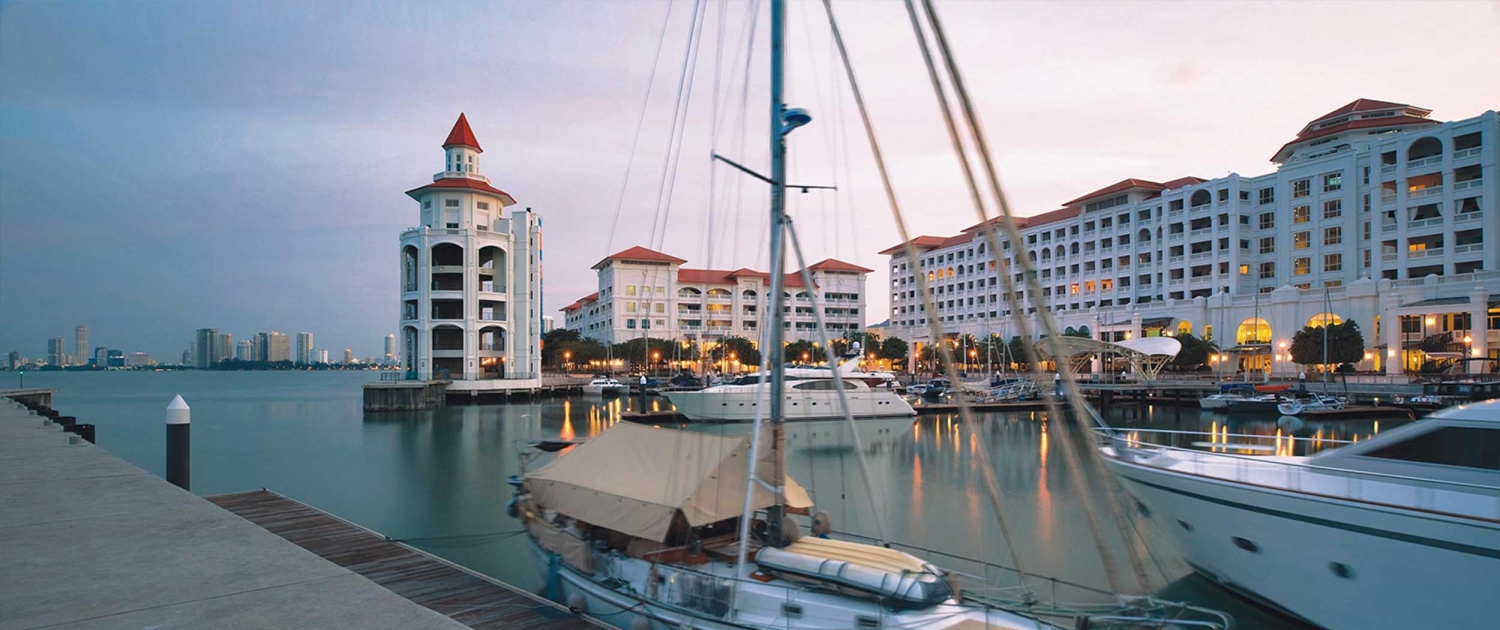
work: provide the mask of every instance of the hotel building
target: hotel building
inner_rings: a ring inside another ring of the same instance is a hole
[[[641,337],[711,341],[732,335],[758,342],[771,274],[748,269],[724,270],[682,268],[685,260],[642,247],[633,247],[609,256],[594,265],[598,278],[598,291],[563,308],[566,328],[605,343],[618,343]],[[784,277],[785,315],[783,321],[786,341],[818,341],[812,296],[817,295],[830,338],[841,337],[845,332],[863,330],[866,275],[873,270],[833,259],[826,259],[807,267],[815,286],[807,287],[799,271]]]
[[[511,195],[493,186],[480,170],[481,147],[462,113],[444,143],[444,170],[434,175],[431,183],[405,192],[419,205],[420,225],[403,231],[400,238],[401,361],[409,379],[451,381],[447,391],[476,393],[539,386],[540,380],[541,219],[529,210],[509,210],[517,203]]]
[[[1240,350],[1236,367],[1282,374],[1298,372],[1283,350],[1297,331],[1322,318],[1356,320],[1366,340],[1367,358],[1356,367],[1394,374],[1417,370],[1431,356],[1417,348],[1445,345],[1442,357],[1500,357],[1500,174],[1496,170],[1500,127],[1495,110],[1451,123],[1433,120],[1428,109],[1362,98],[1311,121],[1270,157],[1277,170],[1256,177],[1234,174],[1211,180],[1188,176],[1163,182],[1127,179],[1068,201],[1061,209],[1017,220],[1023,242],[1012,243],[997,231],[1006,261],[1013,265],[1019,252],[1029,256],[1043,293],[1029,296],[1015,274],[1025,316],[1049,307],[1060,325],[1106,341],[1144,335],[1191,333]],[[928,316],[941,318],[947,332],[1017,335],[982,224],[950,237],[923,236],[913,240],[918,256],[908,260],[904,244],[886,249],[891,275],[890,332],[923,343],[931,342]],[[926,274],[938,311],[927,314],[914,282],[916,273]],[[1494,371],[1494,362],[1464,361],[1470,371]]]

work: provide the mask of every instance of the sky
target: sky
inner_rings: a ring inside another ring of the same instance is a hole
[[[89,325],[92,344],[176,360],[201,326],[247,338],[258,331],[313,332],[317,346],[375,356],[398,323],[398,237],[418,220],[418,205],[404,194],[443,169],[440,144],[460,112],[465,112],[483,148],[483,174],[544,218],[544,313],[550,314],[596,288],[593,262],[633,244],[657,248],[705,268],[765,267],[766,187],[709,159],[716,152],[765,171],[768,117],[766,3],[759,4],[746,79],[746,35],[754,6],[738,1],[421,2],[0,1],[0,351],[45,357],[46,340]],[[1361,97],[1425,106],[1438,120],[1468,119],[1500,105],[1500,2],[1106,2],[982,2],[936,1],[1015,211],[1028,216],[1129,176],[1153,180],[1271,172],[1270,155],[1311,119]],[[885,319],[888,280],[879,251],[900,241],[846,85],[839,75],[820,4],[794,0],[789,8],[787,101],[812,111],[815,122],[790,136],[789,180],[837,186],[838,191],[790,195],[788,207],[810,262],[833,257],[871,267],[867,320]],[[910,229],[917,234],[950,235],[976,221],[902,4],[885,0],[833,1]],[[696,7],[703,25],[690,72],[683,72]],[[675,113],[683,119],[675,168],[668,159]]]

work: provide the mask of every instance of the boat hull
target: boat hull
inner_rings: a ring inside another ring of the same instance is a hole
[[[1177,544],[1185,560],[1197,571],[1229,588],[1271,604],[1295,616],[1331,629],[1390,627],[1482,627],[1494,621],[1489,601],[1500,578],[1500,523],[1276,489],[1142,466],[1110,458],[1109,465],[1121,478],[1143,515]]]
[[[678,412],[695,421],[720,422],[752,422],[761,404],[768,404],[769,392],[762,392],[758,399],[753,391],[739,391],[719,392],[705,390],[696,392],[668,392],[664,394]],[[782,410],[785,419],[789,421],[843,419],[843,409],[837,392],[832,390],[802,391],[789,389]],[[856,418],[905,417],[917,415],[911,405],[893,392],[873,390],[848,390],[847,394],[852,414]]]

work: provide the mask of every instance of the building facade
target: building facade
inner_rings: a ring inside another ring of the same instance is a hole
[[[75,340],[74,349],[76,354],[74,363],[81,365],[86,364],[88,359],[87,350],[89,347],[89,331],[86,326],[80,325],[75,327]]]
[[[633,247],[604,258],[594,266],[598,276],[598,291],[563,308],[566,328],[608,344],[644,337],[713,341],[728,336],[739,336],[758,343],[771,274],[748,269],[722,270],[682,268],[685,260],[642,247]],[[800,273],[788,273],[784,279],[785,315],[783,321],[786,341],[818,341],[812,296],[816,294],[832,339],[864,328],[866,275],[873,270],[828,258],[807,267],[815,286],[807,287]]]
[[[401,358],[409,378],[452,380],[449,391],[501,390],[540,383],[541,219],[529,209],[509,210],[517,202],[480,173],[480,156],[483,151],[462,113],[443,145],[446,163],[431,183],[406,192],[419,205],[420,225],[400,234]]]
[[[314,340],[312,332],[299,332],[296,336],[296,349],[295,362],[303,364],[313,364],[313,359]]]
[[[192,363],[197,369],[208,369],[214,365],[220,353],[217,348],[220,337],[216,328],[201,328],[196,331],[195,340],[191,347]]]
[[[71,357],[66,353],[66,343],[63,337],[48,339],[47,350],[47,360],[49,365],[63,367],[68,365]]]
[[[1189,176],[1162,183],[1130,178],[1067,202],[1062,209],[1017,220],[1023,242],[1014,244],[997,232],[1004,261],[1012,266],[1022,251],[1031,259],[1042,293],[1030,296],[1013,268],[1024,316],[1034,317],[1038,308],[1050,308],[1064,328],[1087,329],[1094,338],[1186,333],[1211,337],[1222,347],[1247,344],[1266,348],[1235,359],[1237,369],[1295,370],[1282,350],[1303,326],[1331,312],[1334,319],[1355,319],[1364,334],[1369,356],[1359,367],[1395,373],[1418,368],[1431,357],[1414,346],[1446,343],[1469,358],[1498,355],[1496,296],[1500,298],[1500,214],[1500,175],[1496,172],[1500,122],[1495,111],[1447,123],[1432,120],[1428,109],[1362,98],[1312,121],[1272,156],[1276,171],[1255,177],[1236,174],[1209,180]],[[929,316],[940,318],[949,332],[1012,335],[1017,332],[982,224],[950,237],[923,236],[913,240],[918,255],[909,260],[904,244],[889,248],[892,333],[929,343]],[[929,282],[937,312],[928,314],[914,280],[920,272]],[[1469,370],[1494,369],[1480,361],[1466,361]]]
[[[392,334],[388,334],[384,340],[384,364],[394,364],[397,353],[397,348],[396,337]]]

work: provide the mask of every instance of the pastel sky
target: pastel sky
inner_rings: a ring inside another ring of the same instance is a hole
[[[676,176],[663,177],[668,136],[695,3],[677,0],[663,29],[667,0],[540,2],[62,1],[0,2],[0,350],[43,357],[47,337],[72,338],[73,325],[89,325],[93,344],[175,360],[199,327],[212,326],[244,338],[258,331],[314,332],[317,346],[372,356],[397,325],[397,238],[419,213],[404,194],[442,168],[441,142],[459,112],[466,112],[484,149],[484,173],[545,221],[545,304],[548,314],[595,289],[594,261],[631,245],[657,246],[698,266],[764,268],[765,187],[707,160],[712,149],[763,169],[766,157],[765,3],[761,3],[748,83],[742,72],[750,4],[707,0]],[[1500,3],[961,2],[937,1],[993,145],[1013,205],[1024,215],[1050,211],[1066,200],[1129,176],[1148,179],[1268,173],[1271,154],[1310,119],[1360,97],[1415,104],[1443,120],[1472,117],[1500,104]],[[815,123],[791,136],[793,181],[841,186],[839,193],[792,194],[790,208],[812,260],[835,257],[881,270],[879,251],[899,240],[847,92],[837,77],[820,3],[791,2],[789,102],[812,110]],[[913,232],[948,236],[975,221],[900,2],[834,0]],[[870,276],[869,322],[885,319],[886,274]],[[657,71],[638,148],[630,151],[654,60]]]

